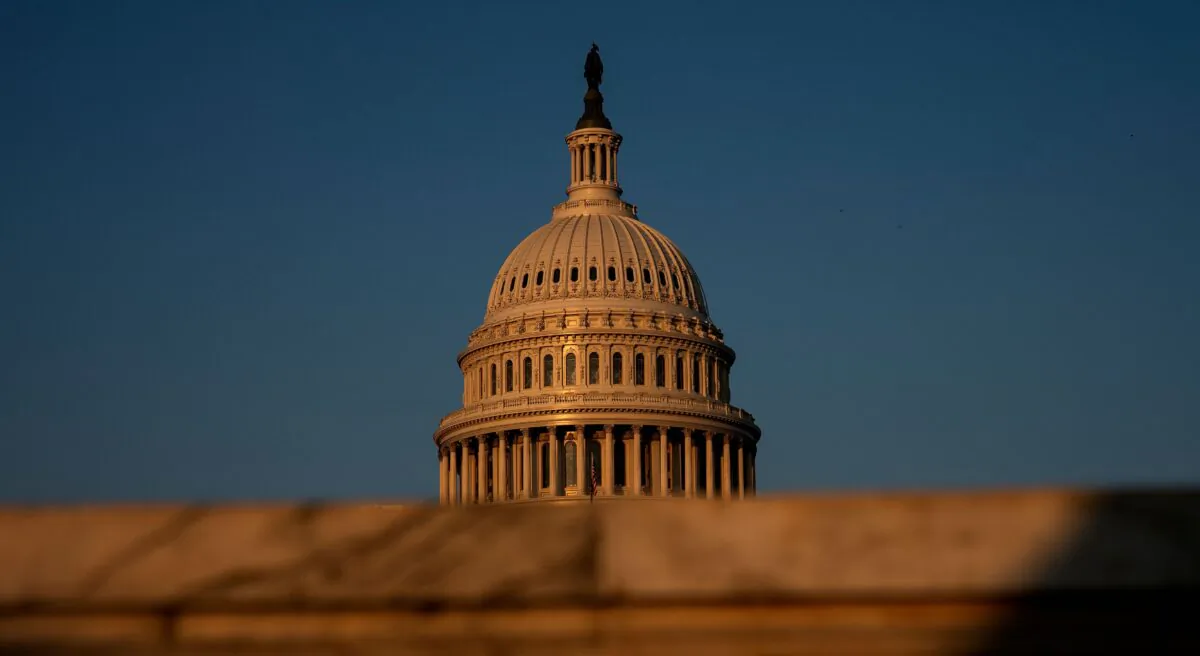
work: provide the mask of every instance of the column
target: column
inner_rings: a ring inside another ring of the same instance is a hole
[[[685,498],[690,499],[694,497],[694,474],[695,464],[692,458],[692,429],[684,428],[684,447],[683,462],[685,463],[684,470],[684,480]]]
[[[439,485],[439,504],[443,506],[446,502],[445,494],[446,490],[446,481],[445,470],[446,460],[445,455],[440,447],[438,449],[438,459],[439,477],[438,481]]]
[[[706,499],[711,500],[714,498],[714,491],[713,478],[714,474],[713,459],[713,435],[712,431],[704,431],[706,455]]]
[[[614,496],[615,476],[615,453],[613,441],[614,425],[604,425],[604,441],[602,453],[603,458],[602,485],[603,494],[610,496]]]
[[[592,170],[592,160],[590,150],[590,145],[586,143],[582,144],[583,166],[583,178],[585,182],[590,181]]]
[[[469,451],[466,440],[464,439],[459,442],[460,454],[460,460],[459,465],[460,469],[459,500],[459,505],[467,505],[470,501],[469,488],[470,480],[470,474],[468,461]]]
[[[532,487],[531,474],[531,437],[529,429],[523,429],[521,438],[522,448],[522,462],[521,466],[522,480],[522,498],[527,499],[532,498],[531,491]]]
[[[659,426],[659,451],[660,455],[659,462],[659,495],[665,497],[670,496],[671,483],[668,477],[668,468],[669,448],[668,427],[664,426]]]
[[[613,184],[616,184],[615,167],[615,162],[616,160],[614,144],[610,143],[606,149],[608,157],[608,181]]]
[[[577,148],[573,147],[569,149],[571,170],[570,183],[572,185],[576,184],[578,180],[578,155]]]
[[[731,497],[730,482],[731,482],[730,471],[730,460],[731,456],[730,443],[731,436],[725,433],[722,437],[723,446],[722,455],[722,469],[721,476],[722,500],[729,500]]]
[[[612,172],[611,179],[614,185],[618,185],[619,183],[617,172],[617,149],[614,143],[614,148],[612,148]]]
[[[493,486],[497,489],[496,496],[496,501],[506,501],[508,498],[508,485],[507,432],[501,431],[498,435],[498,465],[499,475],[496,479],[497,483]]]
[[[550,427],[548,434],[549,450],[550,492],[550,496],[560,496],[559,488],[560,484],[559,475],[559,452],[556,431],[556,427]]]
[[[642,496],[642,459],[641,438],[640,434],[641,430],[641,426],[636,425],[631,427],[632,437],[632,454],[633,461],[632,471],[633,489],[632,496]]]
[[[744,438],[738,440],[737,451],[737,464],[739,476],[738,479],[738,500],[745,499],[745,479],[746,475],[745,460]]]
[[[487,438],[482,435],[475,439],[475,500],[476,504],[486,504],[487,500]]]
[[[454,505],[458,498],[458,486],[454,484],[457,483],[458,467],[458,454],[454,449],[454,443],[451,443],[447,450],[450,460],[450,480],[446,482],[446,504]]]
[[[575,426],[577,452],[576,465],[576,480],[581,494],[588,494],[590,491],[588,487],[590,483],[589,473],[590,469],[590,462],[588,462],[588,456],[586,432],[586,427],[582,425]]]

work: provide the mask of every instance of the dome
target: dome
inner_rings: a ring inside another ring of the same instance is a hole
[[[701,283],[695,271],[679,248],[663,234],[634,217],[616,214],[574,214],[554,219],[525,238],[507,257],[492,285],[485,323],[518,315],[561,309],[564,304],[597,307],[636,307],[707,319],[707,308]]]

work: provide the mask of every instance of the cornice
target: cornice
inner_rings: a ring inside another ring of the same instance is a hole
[[[756,440],[761,434],[750,413],[733,405],[709,399],[690,399],[664,395],[617,392],[611,393],[589,392],[588,393],[546,394],[478,403],[448,414],[442,419],[434,436],[435,442],[440,442],[445,436],[474,426],[501,421],[507,423],[522,423],[534,418],[566,415],[651,414],[667,417],[700,419],[736,427]]]
[[[678,336],[637,333],[571,331],[560,334],[512,338],[465,351],[458,358],[459,368],[464,371],[489,358],[510,353],[537,350],[548,347],[559,347],[572,345],[589,346],[609,346],[669,348],[674,349],[683,348],[712,356],[719,356],[730,365],[736,360],[735,352],[722,343]]]

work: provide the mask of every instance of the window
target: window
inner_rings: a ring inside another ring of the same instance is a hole
[[[524,273],[522,276],[521,281],[521,285],[522,289],[526,288],[528,284],[528,273]]]
[[[479,398],[483,398],[484,392],[484,371],[482,365],[478,370],[478,385],[477,389]]]
[[[645,385],[645,357],[642,353],[635,354],[634,373],[634,385]]]
[[[550,466],[549,443],[543,442],[540,447],[540,472],[541,476],[540,487],[544,488],[550,486]]]
[[[576,357],[574,353],[567,353],[565,357],[564,366],[565,385],[576,385]]]
[[[523,364],[523,383],[522,387],[525,389],[530,389],[533,385],[533,361],[531,357],[525,357]]]
[[[510,282],[509,289],[510,292],[514,290],[516,281],[516,277],[514,275]]]
[[[665,378],[665,356],[659,354],[656,358],[655,383],[657,387],[665,387],[666,383]]]
[[[692,387],[692,391],[697,394],[700,392],[701,366],[701,358],[697,353],[693,358]]]
[[[490,395],[493,396],[497,394],[497,369],[496,364],[492,363],[491,366],[491,374]]]
[[[588,273],[589,281],[593,281],[593,282],[597,280],[597,269],[595,266],[591,266]]]
[[[600,365],[599,354],[596,352],[591,352],[588,356],[588,384],[591,385],[599,384],[599,363]]]
[[[557,285],[560,281],[561,276],[560,275],[560,269],[554,268],[552,274],[552,282]]]
[[[624,487],[628,485],[627,480],[625,439],[614,440],[613,446],[614,454],[614,484]]]
[[[609,266],[607,269],[607,277],[608,281],[616,281],[616,268],[613,266]]]
[[[623,359],[622,353],[616,352],[612,354],[612,361],[611,365],[612,369],[611,374],[612,384],[619,385],[623,383],[622,375]]]
[[[644,267],[643,272],[643,281],[646,286],[652,284],[652,277],[649,269]]]
[[[678,289],[679,285],[678,278],[675,273],[672,273],[671,276],[672,284],[673,288],[674,288]]]
[[[572,267],[570,273],[570,282],[577,282],[579,275],[578,271],[578,267]]]
[[[554,371],[554,363],[553,356],[546,354],[543,359],[543,372],[542,387],[553,387]]]
[[[675,385],[676,389],[684,389],[684,379],[685,369],[684,358],[682,354],[677,354],[675,372]]]
[[[577,468],[576,464],[577,458],[577,448],[575,440],[567,440],[564,448],[565,454],[565,485],[569,486],[573,486],[577,485]]]
[[[506,360],[505,365],[505,392],[513,392],[513,365],[511,360]]]
[[[537,286],[541,286],[543,284],[544,276],[544,271],[537,271],[535,283]]]
[[[625,278],[627,283],[633,283],[635,278],[634,271],[632,267],[626,267],[625,272]]]
[[[665,272],[659,270],[659,282],[661,287],[665,287],[667,283]]]
[[[719,376],[717,365],[717,360],[710,358],[708,362],[707,372],[708,374],[706,395],[710,397],[715,396],[715,379]]]

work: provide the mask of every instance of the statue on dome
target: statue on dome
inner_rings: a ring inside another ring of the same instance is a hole
[[[599,47],[593,42],[591,49],[588,54],[585,63],[584,76],[587,80],[589,89],[598,89],[602,81],[603,69],[603,65],[599,53]]]

